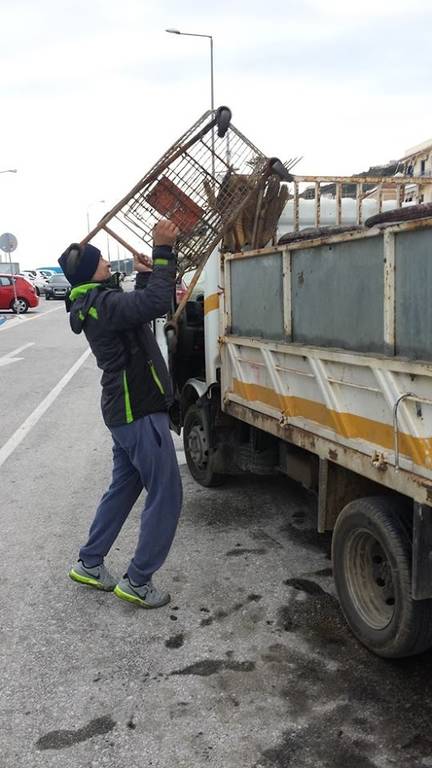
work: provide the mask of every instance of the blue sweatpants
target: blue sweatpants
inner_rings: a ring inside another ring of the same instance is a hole
[[[163,564],[169,552],[175,533],[181,509],[182,499],[182,486],[175,449],[169,427],[169,419],[167,413],[156,413],[141,418],[127,425],[111,428],[113,440],[113,469],[110,487],[101,499],[91,526],[87,543],[80,549],[79,558],[89,567],[100,564],[111,548],[132,508],[145,486],[147,494],[141,516],[140,529],[136,550],[126,573],[134,584],[144,585]]]

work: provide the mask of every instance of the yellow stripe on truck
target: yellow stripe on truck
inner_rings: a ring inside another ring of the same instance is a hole
[[[394,450],[394,435],[393,426],[389,425],[346,412],[340,412],[327,408],[324,404],[294,396],[287,396],[276,392],[270,388],[255,384],[242,382],[233,378],[232,391],[245,400],[252,402],[259,402],[278,410],[288,417],[300,417],[317,423],[332,430],[343,437],[351,439],[360,439],[388,450]],[[432,438],[426,438],[414,437],[406,433],[399,432],[399,451],[418,465],[427,468],[432,468]]]
[[[219,293],[214,293],[205,298],[204,303],[204,313],[205,315],[214,310],[219,308]]]

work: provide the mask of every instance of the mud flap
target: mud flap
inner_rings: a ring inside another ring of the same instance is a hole
[[[414,600],[422,600],[432,598],[432,507],[414,502],[413,509],[413,540],[412,563],[412,596]]]

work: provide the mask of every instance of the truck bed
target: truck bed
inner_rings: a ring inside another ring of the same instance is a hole
[[[284,439],[345,465],[376,481],[408,495],[422,503],[432,503],[432,312],[429,287],[432,283],[432,219],[428,219],[294,243],[286,246],[226,256],[224,260],[224,296],[222,340],[222,409]]]

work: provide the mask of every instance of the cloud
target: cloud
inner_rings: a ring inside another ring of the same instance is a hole
[[[27,2],[2,0],[2,30],[0,93],[2,108],[2,141],[0,147],[0,168],[19,167],[18,175],[0,174],[0,231],[15,231],[19,240],[19,254],[23,267],[56,258],[65,243],[84,235],[89,205],[93,222],[105,209],[92,203],[104,197],[108,206],[120,198],[209,105],[209,40],[166,34],[166,27],[214,35],[215,89],[217,104],[226,103],[233,109],[235,125],[265,152],[285,157],[305,155],[299,173],[350,173],[402,155],[405,148],[431,135],[432,112],[428,82],[432,64],[429,40],[432,8],[421,0],[405,2],[321,0],[290,1],[262,0],[206,2],[163,0],[157,4],[148,0],[42,0]]]

